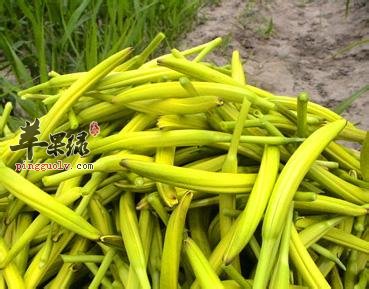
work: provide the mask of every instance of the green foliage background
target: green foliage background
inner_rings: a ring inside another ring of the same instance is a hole
[[[160,31],[165,32],[167,45],[173,45],[178,36],[190,27],[202,2],[201,0],[140,0],[83,0],[79,1],[69,0],[0,0],[0,73],[0,98],[18,102],[30,117],[37,117],[42,113],[43,107],[31,101],[23,101],[17,98],[16,94],[18,90],[47,80],[49,71],[64,73],[88,70],[103,59],[125,47],[132,46],[138,52]]]

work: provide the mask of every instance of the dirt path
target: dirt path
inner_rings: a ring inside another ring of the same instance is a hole
[[[363,45],[335,58],[331,57],[336,51],[355,41],[365,38],[369,38],[369,3],[365,0],[353,0],[349,15],[346,19],[344,1],[320,0],[281,0],[257,1],[223,0],[216,6],[205,8],[200,13],[200,23],[195,30],[189,33],[181,44],[187,47],[210,40],[218,36],[222,36],[225,44],[212,56],[212,60],[219,64],[227,63],[233,49],[238,49],[246,61],[245,66],[249,83],[269,90],[277,94],[294,95],[302,91],[306,91],[310,93],[312,100],[332,108],[342,100],[365,85],[369,84],[369,45]],[[369,91],[356,101],[345,116],[363,128],[369,129]]]

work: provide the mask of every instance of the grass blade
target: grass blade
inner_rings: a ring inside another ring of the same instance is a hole
[[[365,85],[365,86],[356,91],[349,97],[344,100],[336,106],[333,110],[334,111],[339,114],[341,114],[349,108],[353,103],[355,101],[367,92],[369,91],[369,85]]]

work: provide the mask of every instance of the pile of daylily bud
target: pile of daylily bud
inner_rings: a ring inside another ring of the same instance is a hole
[[[89,71],[62,75],[50,71],[50,80],[19,92],[20,97],[42,101],[48,112],[39,119],[29,120],[17,131],[12,132],[6,123],[12,106],[7,104],[0,119],[0,218],[0,288],[45,288],[49,289],[72,288],[182,289],[295,288],[328,288],[365,289],[368,283],[369,231],[367,214],[369,206],[369,139],[365,132],[332,111],[310,101],[306,92],[293,96],[279,96],[247,84],[239,53],[235,50],[229,65],[218,66],[204,61],[204,57],[221,43],[221,38],[184,51],[173,49],[170,53],[148,61],[149,57],[165,36],[160,33],[142,53],[136,54],[129,48],[114,54]],[[348,142],[355,143],[359,150],[346,146]]]

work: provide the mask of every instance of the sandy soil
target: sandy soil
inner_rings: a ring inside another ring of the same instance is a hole
[[[219,36],[223,36],[224,44],[209,59],[221,65],[229,62],[232,50],[238,49],[245,60],[245,68],[249,83],[266,89],[280,95],[295,95],[302,91],[307,91],[310,95],[312,100],[331,108],[365,85],[369,84],[369,44],[362,45],[336,57],[332,57],[337,51],[353,42],[369,37],[369,1],[363,0],[352,0],[349,16],[345,17],[345,1],[323,0],[277,0],[261,1],[221,0],[218,5],[204,8],[200,11],[198,26],[182,40],[181,46],[187,47],[205,42]],[[369,91],[353,104],[344,116],[365,129],[369,129]]]

